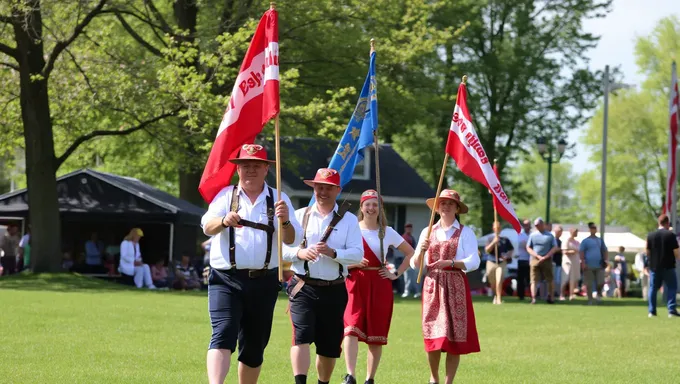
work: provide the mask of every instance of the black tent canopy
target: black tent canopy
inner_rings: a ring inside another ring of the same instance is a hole
[[[145,235],[140,244],[142,255],[147,263],[162,259],[178,259],[183,252],[192,255],[196,252],[200,221],[206,210],[150,186],[136,179],[88,169],[82,169],[57,178],[57,190],[59,210],[62,222],[62,243],[65,251],[70,251],[76,256],[84,251],[84,244],[89,238],[92,232],[97,232],[100,239],[107,244],[118,245],[132,227],[141,227]],[[24,230],[28,219],[29,202],[26,189],[0,195],[0,222],[20,221]]]

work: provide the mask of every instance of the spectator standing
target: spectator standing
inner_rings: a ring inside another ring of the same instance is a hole
[[[19,271],[30,268],[30,250],[31,252],[30,237],[31,227],[29,224],[26,234],[23,235],[19,243],[18,249],[19,257],[17,271]]]
[[[519,300],[524,300],[527,285],[528,285],[530,274],[530,259],[531,257],[526,248],[531,230],[531,222],[526,218],[522,223],[523,230],[518,234],[518,245],[517,256],[518,260],[517,267],[517,288]]]
[[[404,275],[405,284],[404,293],[402,294],[402,298],[406,298],[412,293],[414,298],[418,298],[421,296],[422,288],[422,281],[420,285],[417,282],[417,277],[418,273],[415,269],[409,268]],[[404,232],[401,237],[413,248],[415,249],[416,245],[416,241],[413,235],[413,227],[411,223],[407,223],[404,227]]]
[[[564,300],[563,294],[561,290],[562,264],[563,257],[562,244],[561,237],[563,233],[563,229],[560,225],[556,225],[554,229],[554,236],[559,250],[554,253],[552,258],[553,266],[554,285],[556,289],[552,294],[560,296],[560,300]]]
[[[628,268],[627,263],[624,252],[625,252],[625,248],[621,245],[619,248],[619,253],[614,257],[616,271],[618,278],[616,282],[615,282],[618,289],[619,295],[621,297],[626,297],[626,284],[628,273]]]
[[[530,236],[526,247],[527,251],[531,255],[530,270],[532,304],[535,304],[536,300],[537,287],[540,282],[546,280],[548,294],[546,302],[553,305],[552,294],[554,289],[553,280],[553,275],[552,256],[559,250],[555,238],[551,232],[547,231],[546,226],[542,218],[538,218],[533,222],[537,231]]]
[[[573,300],[575,296],[575,291],[578,290],[578,284],[581,277],[581,265],[579,253],[580,243],[576,238],[578,235],[578,229],[573,227],[570,231],[570,237],[567,242],[562,259],[562,273],[560,293],[562,295],[566,286],[568,285],[569,291],[569,301]],[[564,300],[564,296],[561,296],[559,300]]]
[[[503,283],[505,275],[507,271],[507,263],[511,260],[514,249],[509,239],[500,236],[501,228],[499,222],[494,222],[493,227],[495,236],[489,238],[485,250],[489,257],[486,262],[486,276],[494,295],[493,304],[502,304]]]
[[[0,251],[1,255],[0,262],[3,268],[2,275],[10,275],[16,273],[18,251],[19,247],[20,237],[18,233],[18,227],[11,223],[7,228],[5,235],[0,240]]]
[[[657,293],[662,284],[665,283],[667,306],[669,317],[680,317],[680,315],[677,311],[676,306],[677,279],[675,270],[676,264],[676,259],[680,258],[679,248],[677,239],[674,233],[669,230],[670,223],[668,215],[662,214],[658,219],[659,229],[651,233],[647,237],[647,253],[648,257],[649,285],[648,316],[653,317],[657,315],[656,306]]]
[[[596,283],[597,299],[600,303],[604,284],[604,269],[607,265],[606,258],[607,252],[607,248],[603,240],[596,236],[597,228],[593,222],[589,222],[588,227],[590,232],[590,236],[583,240],[580,245],[579,251],[582,267],[584,284],[586,285],[588,300],[588,304],[592,304],[593,296],[593,284]]]
[[[646,265],[648,265],[648,258],[646,252],[638,252],[635,257],[635,261],[633,267],[637,273],[642,291],[642,299],[646,301],[648,300],[649,280],[648,270],[646,269]]]

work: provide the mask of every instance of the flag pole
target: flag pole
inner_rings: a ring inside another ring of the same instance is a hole
[[[495,258],[497,266],[499,264],[498,249],[498,242],[499,234],[495,235],[497,242],[496,240],[495,247]],[[498,222],[497,211],[497,207],[495,201],[491,200],[493,201],[494,217],[494,225]],[[497,159],[494,159],[494,172],[497,168]],[[492,199],[495,199],[490,189],[488,193],[492,194]]]
[[[374,144],[375,148],[375,164],[376,186],[376,191],[378,195],[378,223],[379,227],[378,231],[378,235],[380,243],[380,253],[381,263],[384,267],[385,265],[384,238],[385,234],[383,210],[384,209],[382,201],[379,159],[379,148],[378,129],[377,126],[373,133]],[[370,43],[369,59],[375,51],[375,39],[371,38]]]
[[[430,238],[436,212],[436,209],[441,191],[449,157],[448,152],[445,155],[441,171],[434,203],[431,211],[431,215],[428,228],[426,239]],[[421,249],[417,251],[419,251],[419,255],[418,259],[420,262],[419,271],[417,279],[417,284],[420,284],[422,277],[423,271],[423,267],[425,263],[424,257],[425,251]]]
[[[428,228],[426,239],[430,238],[435,217],[436,211],[437,206],[439,201],[439,196],[441,192],[448,162],[449,160],[449,154],[445,150],[445,155],[441,170],[437,189],[433,206],[431,211],[431,215]],[[418,260],[420,261],[418,277],[417,278],[417,284],[420,284],[422,277],[425,262],[424,257],[425,251],[421,249],[415,251],[419,252]],[[465,84],[467,80],[467,76],[465,74],[462,79],[462,83]]]
[[[277,201],[281,201],[281,191],[282,187],[281,176],[280,135],[279,115],[280,111],[275,115],[275,153],[276,169]],[[282,255],[283,239],[282,234],[283,224],[283,220],[280,216],[278,219],[277,241],[278,247],[277,246],[278,269],[278,278],[280,282],[283,282],[283,264]],[[276,10],[276,2],[270,2],[270,10]]]
[[[680,233],[678,226],[677,219],[677,204],[678,196],[677,179],[676,175],[676,179],[672,189],[667,193],[672,193],[672,203],[670,208],[671,212],[670,219],[671,217],[671,224],[674,232],[676,236]],[[677,69],[675,59],[672,62],[672,77],[675,76],[677,82]],[[676,120],[678,128],[680,129],[680,104],[676,113]],[[678,172],[678,159],[676,154],[675,162],[673,165],[674,172],[677,176]],[[677,153],[677,147],[672,150]],[[674,87],[673,80],[671,83],[671,87]],[[672,98],[673,92],[673,88],[670,93]],[[670,101],[673,103],[673,100]],[[671,108],[672,111],[672,105]],[[672,121],[671,124],[672,127]]]

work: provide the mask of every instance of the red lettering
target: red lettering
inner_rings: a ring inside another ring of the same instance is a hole
[[[504,201],[508,203],[509,203],[509,199],[502,189],[502,187],[498,183],[493,189],[500,198]]]
[[[482,164],[486,164],[490,162],[489,161],[487,157],[484,157],[480,159],[480,161]]]
[[[251,71],[250,75],[252,80],[255,82],[256,82],[256,86],[259,87],[261,86],[261,75]],[[255,87],[255,85],[251,86],[254,87]]]
[[[248,79],[247,78],[247,83],[250,88],[254,88],[255,86],[255,82],[252,77]]]
[[[269,50],[267,51],[266,52],[265,59],[265,63],[266,67],[268,67],[274,65],[278,66],[279,64],[279,58],[278,54],[275,54],[273,50]]]
[[[463,121],[460,125],[461,134],[462,133],[464,133],[467,129],[467,127],[465,123]]]
[[[239,84],[239,88],[241,89],[243,95],[245,96],[247,93],[249,89],[248,85],[247,85],[245,80]]]

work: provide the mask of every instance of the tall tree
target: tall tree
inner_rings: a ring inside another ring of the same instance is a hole
[[[72,123],[77,117],[60,115],[63,110],[53,110],[53,102],[62,96],[61,92],[50,91],[51,83],[68,86],[75,72],[65,69],[71,65],[77,67],[87,82],[88,78],[85,70],[77,61],[70,49],[83,39],[94,19],[107,10],[108,0],[99,0],[91,3],[30,0],[13,0],[0,4],[0,65],[5,68],[2,74],[2,83],[11,86],[2,97],[6,103],[2,113],[20,112],[26,156],[26,172],[33,241],[33,266],[35,271],[58,271],[60,267],[61,231],[56,192],[56,172],[60,165],[83,143],[97,136],[122,135],[142,129],[166,117],[172,116],[173,112],[166,112],[147,118],[148,114],[133,114],[131,118],[117,120],[118,129],[90,130],[75,137],[57,157],[55,150],[54,127]],[[90,109],[83,109],[81,104],[81,113],[89,120],[96,114]],[[14,133],[18,130],[15,123],[6,128]],[[129,115],[130,111],[119,108],[120,112]],[[68,63],[64,60],[65,56],[71,59]],[[60,105],[67,106],[63,99]]]
[[[669,123],[670,70],[672,59],[680,57],[680,18],[673,16],[661,20],[649,36],[639,37],[636,42],[635,55],[638,68],[646,77],[640,89],[620,91],[609,99],[609,130],[616,133],[608,135],[606,218],[607,224],[628,225],[636,234],[643,235],[655,226],[655,219],[660,213],[665,194],[666,170]],[[603,117],[603,109],[601,105],[583,138],[583,142],[591,152],[590,160],[599,164],[602,158],[601,148]],[[587,172],[579,180],[578,191],[580,198],[591,200],[600,193],[600,172]],[[600,200],[595,198],[596,202],[589,208],[590,218],[595,221],[599,220]]]
[[[454,39],[462,31],[452,26],[461,18],[451,19],[448,26],[434,28],[428,21],[447,2],[443,1],[378,1],[369,5],[355,0],[339,5],[332,1],[302,0],[279,5],[282,83],[282,103],[281,124],[284,135],[338,138],[343,130],[355,102],[356,87],[364,80],[368,55],[368,40],[373,37],[378,40],[379,62],[378,79],[382,110],[390,112],[381,116],[381,134],[388,140],[403,129],[404,122],[424,120],[431,121],[431,113],[442,100],[436,91],[438,79],[422,69],[437,58],[436,47]],[[153,0],[146,0],[142,7],[132,2],[126,11],[120,11],[115,15],[131,36],[150,52],[168,61],[159,81],[174,89],[183,108],[180,114],[194,135],[176,136],[180,171],[180,196],[189,200],[200,201],[196,191],[206,154],[214,137],[222,111],[217,109],[227,100],[255,20],[270,4],[266,1],[250,1],[244,2],[175,0],[170,7],[156,6]],[[156,36],[166,36],[167,41],[157,41]],[[215,22],[214,14],[221,15]]]

